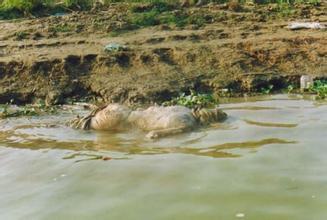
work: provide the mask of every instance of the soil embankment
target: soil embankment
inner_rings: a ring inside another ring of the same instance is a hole
[[[258,6],[244,6],[237,10],[225,5],[210,5],[177,9],[172,13],[182,13],[204,19],[182,27],[171,24],[156,24],[142,28],[131,28],[127,18],[130,14],[128,5],[120,4],[90,12],[83,12],[40,18],[5,21],[0,21],[0,102],[5,103],[13,100],[17,103],[30,103],[45,98],[50,105],[63,102],[68,98],[76,98],[95,97],[98,101],[136,103],[160,102],[189,89],[194,89],[198,91],[220,93],[227,90],[233,93],[244,93],[259,92],[265,88],[282,89],[291,84],[295,84],[301,74],[310,74],[317,77],[327,77],[327,37],[326,30],[303,30],[291,31],[286,28],[290,21],[317,21],[326,25],[327,20],[327,5],[323,3],[319,6],[305,5],[296,6],[290,16],[275,12],[274,5]],[[105,52],[103,48],[109,43],[118,43],[127,46],[127,51]]]

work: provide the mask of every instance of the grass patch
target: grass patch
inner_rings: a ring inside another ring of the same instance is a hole
[[[274,89],[274,85],[270,85],[272,84],[269,85],[265,87],[260,88],[260,93],[267,95],[272,93],[273,89]]]
[[[164,1],[156,1],[154,2],[149,4],[143,5],[139,5],[139,4],[132,6],[130,10],[132,14],[128,21],[131,25],[139,27],[145,27],[158,25],[164,23],[168,23],[176,20],[176,18],[173,14],[169,13],[169,12],[173,10],[176,6],[172,4],[170,4]]]
[[[177,5],[169,3],[166,1],[158,1],[160,0],[156,1],[150,2],[150,4],[144,5],[139,5],[139,4],[131,6],[131,11],[135,13],[136,13],[155,12],[160,13],[167,11],[169,11],[173,10],[176,6]]]
[[[132,14],[131,22],[141,27],[160,24],[169,21],[176,24],[178,26],[183,26],[187,24],[193,24],[199,26],[203,26],[207,21],[203,14],[202,17],[192,17],[192,15],[187,15],[187,19],[183,14],[181,15],[174,14],[174,9],[182,9],[183,0],[104,0],[103,5],[109,5],[113,3],[130,3],[130,10]],[[28,15],[40,16],[52,14],[59,12],[70,12],[73,10],[90,10],[95,4],[97,0],[61,0],[63,1],[55,0],[0,0],[0,19],[9,19],[27,16]],[[254,0],[254,4],[269,4],[273,3],[278,5],[276,11],[283,17],[291,15],[294,13],[294,9],[293,5],[298,4],[306,4],[319,5],[322,0]],[[210,3],[210,2],[218,4],[225,3],[229,3],[229,8],[238,12],[247,1],[243,0],[203,0],[203,3]],[[198,0],[191,0],[189,5],[195,5]],[[166,13],[170,13],[168,19]]]
[[[72,25],[66,24],[59,24],[57,25],[49,28],[50,33],[51,32],[70,32],[74,30],[74,27]]]
[[[130,30],[121,29],[119,30],[115,30],[111,31],[108,35],[110,37],[117,37],[127,33],[129,33]]]
[[[183,27],[187,25],[193,25],[197,27],[201,27],[208,23],[212,22],[213,16],[206,14],[194,14],[190,15],[180,10],[172,11],[163,11],[155,9],[141,13],[137,12],[137,13],[133,12],[128,21],[130,24],[139,28],[143,27],[154,26],[164,24],[174,25],[178,27]]]
[[[283,3],[279,4],[278,4],[275,11],[279,18],[280,17],[289,17],[295,14],[296,10],[289,4]]]
[[[2,104],[4,105],[0,105],[0,119],[2,119],[12,117],[31,116],[37,116],[45,114],[52,114],[57,113],[57,107],[53,106],[49,107],[44,105],[45,104],[40,104],[26,105],[21,107],[19,106],[8,104]]]
[[[42,5],[47,3],[46,1],[38,0],[4,0],[1,5],[1,9],[8,11],[15,10],[21,12],[30,12],[35,9],[41,7]]]
[[[325,99],[327,96],[327,80],[316,80],[312,86],[310,86],[309,91],[314,93],[318,95],[316,96],[321,99]]]
[[[183,93],[178,97],[176,97],[169,101],[163,103],[163,106],[167,106],[178,105],[184,106],[190,108],[212,108],[217,106],[218,105],[218,101],[210,94],[203,94],[197,93],[191,90],[191,91],[190,95],[185,95],[187,94]]]
[[[66,7],[71,9],[80,10],[86,10],[90,9],[93,5],[94,1],[92,0],[64,0],[63,2],[65,6]]]
[[[87,10],[91,9],[93,4],[94,0],[65,0],[61,1],[55,0],[0,0],[0,19],[15,19],[20,17],[31,16],[29,15],[38,16],[43,16],[63,12],[70,12],[73,10]]]
[[[29,33],[22,31],[18,31],[20,32],[16,32],[15,35],[16,40],[20,40],[18,41],[22,40],[27,39],[29,35]]]

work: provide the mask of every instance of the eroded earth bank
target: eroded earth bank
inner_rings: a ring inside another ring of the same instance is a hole
[[[326,30],[288,30],[287,25],[293,21],[314,21],[327,24],[326,2],[319,5],[298,5],[291,9],[284,9],[276,5],[266,5],[262,6],[246,5],[236,7],[220,4],[210,4],[199,7],[179,7],[160,12],[160,19],[148,24],[144,18],[153,9],[148,5],[131,6],[127,4],[119,4],[101,8],[88,12],[77,12],[53,15],[47,17],[0,21],[0,102],[29,103],[45,99],[48,104],[57,104],[71,99],[94,98],[98,101],[105,102],[146,103],[163,101],[184,92],[194,89],[200,92],[227,93],[248,93],[259,92],[267,88],[275,90],[285,89],[289,85],[297,86],[301,74],[309,74],[321,79],[327,76],[327,39]],[[103,48],[111,42],[126,46],[124,50],[106,52]]]

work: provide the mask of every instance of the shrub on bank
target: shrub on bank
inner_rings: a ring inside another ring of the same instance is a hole
[[[46,2],[42,0],[4,0],[1,5],[1,9],[2,8],[5,10],[16,10],[20,11],[25,12],[31,11],[36,8],[42,6],[43,2],[44,3]]]
[[[6,17],[6,15],[15,15],[16,13],[17,17],[28,14],[33,13],[37,14],[42,11],[57,11],[59,10],[64,11],[68,8],[72,10],[86,10],[91,8],[93,4],[94,0],[65,0],[61,1],[53,0],[0,0],[0,17]]]
[[[93,0],[65,0],[63,1],[66,7],[74,9],[86,10],[91,8],[93,4]]]

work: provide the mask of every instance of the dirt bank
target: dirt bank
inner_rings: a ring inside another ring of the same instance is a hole
[[[52,104],[60,103],[72,98],[94,98],[100,101],[117,101],[132,103],[160,102],[192,88],[198,91],[219,93],[226,88],[233,93],[241,93],[258,92],[273,85],[274,90],[282,89],[291,84],[296,85],[301,74],[309,74],[319,77],[327,77],[327,39],[326,30],[306,30],[290,31],[286,27],[290,21],[317,21],[327,24],[326,4],[322,2],[321,6],[303,5],[295,7],[291,14],[284,15],[274,9],[275,5],[257,6],[248,5],[236,10],[225,5],[206,5],[201,7],[179,8],[172,13],[183,13],[189,16],[206,17],[204,21],[191,23],[181,27],[171,23],[135,28],[127,18],[132,15],[127,5],[120,4],[91,12],[82,12],[41,18],[0,21],[0,102],[5,103],[12,100],[17,103],[28,103],[43,99]],[[104,46],[114,42],[128,46],[128,51],[107,52],[103,50]]]

